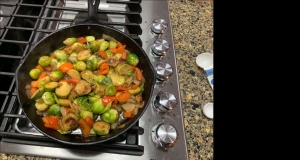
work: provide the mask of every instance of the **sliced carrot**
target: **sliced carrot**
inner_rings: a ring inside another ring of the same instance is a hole
[[[123,117],[126,118],[131,118],[132,116],[132,111],[127,111],[123,113]]]
[[[135,66],[136,75],[136,79],[139,81],[143,80],[142,79],[142,73],[140,69],[136,67]]]
[[[120,86],[117,86],[116,89],[118,91],[128,91],[128,88]]]
[[[108,59],[108,57],[106,53],[106,52],[99,50],[98,52],[101,57],[105,59]]]
[[[85,137],[90,135],[90,131],[91,127],[89,127],[89,126],[85,120],[81,119],[80,118],[78,122],[82,132],[82,135],[85,136]]]
[[[85,120],[87,124],[88,124],[90,128],[92,128],[94,123],[95,123],[93,119],[91,117],[87,116],[86,116]]]
[[[45,72],[41,72],[41,74],[38,79],[37,82],[38,82],[43,78],[49,75]]]
[[[77,83],[80,81],[77,79],[63,79],[59,81],[62,82],[72,83],[74,86],[78,84]]]
[[[138,85],[134,84],[132,84],[131,87],[131,89],[135,89],[139,87]]]
[[[37,90],[39,88],[35,87],[31,87],[30,92],[32,94],[34,94]]]
[[[84,37],[80,37],[76,40],[80,43],[83,43],[87,42],[86,38]]]
[[[119,47],[123,46],[121,42],[117,42],[117,47]]]
[[[124,102],[131,97],[131,94],[129,92],[125,92],[121,94],[117,97],[115,98],[117,98],[119,102]]]
[[[57,68],[59,69],[63,72],[65,73],[66,72],[69,70],[74,68],[74,65],[70,62],[66,62],[64,63]]]
[[[38,87],[38,81],[31,81],[31,87]]]
[[[109,63],[104,62],[106,63],[101,64],[100,67],[99,71],[99,75],[104,75],[108,73],[109,72],[109,68],[110,68],[108,64]]]
[[[122,53],[124,50],[126,46],[127,45],[123,45],[117,48],[111,48],[110,51],[115,54],[118,53]]]
[[[37,65],[35,68],[39,69],[42,73],[44,70],[44,69],[41,65]]]
[[[121,59],[125,61],[129,52],[126,50],[125,49],[122,53],[122,55]]]

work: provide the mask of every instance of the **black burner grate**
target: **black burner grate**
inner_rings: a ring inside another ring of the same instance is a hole
[[[16,144],[24,144],[55,147],[60,148],[78,149],[79,147],[58,143],[47,137],[40,135],[25,134],[19,132],[14,129],[13,124],[17,121],[20,123],[28,120],[21,111],[17,98],[15,76],[16,70],[23,58],[27,55],[31,48],[36,43],[43,37],[57,29],[58,23],[65,22],[71,25],[76,22],[72,19],[61,18],[62,11],[75,11],[82,15],[87,14],[87,9],[81,9],[66,7],[63,0],[18,0],[12,1],[4,0],[0,0],[1,5],[0,24],[0,83],[1,81],[0,90],[0,142],[6,142]],[[142,155],[144,152],[144,147],[138,144],[138,135],[143,133],[143,128],[138,127],[138,123],[126,132],[115,139],[104,143],[92,145],[85,147],[81,147],[82,150],[88,150],[99,149],[103,152],[136,155]],[[141,9],[141,0],[122,1],[112,0],[108,0],[107,3],[127,4],[128,11],[100,10],[99,13],[101,18],[107,14],[123,15],[127,18],[125,23],[106,21],[102,21],[104,25],[115,26],[122,26],[126,28],[125,33],[129,34],[142,47],[142,42],[139,37],[142,32],[140,25],[142,19],[140,15]],[[124,141],[126,143],[118,143]]]

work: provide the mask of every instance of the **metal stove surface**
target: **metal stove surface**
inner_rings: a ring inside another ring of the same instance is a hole
[[[155,87],[152,98],[152,103],[145,112],[138,122],[140,127],[144,128],[144,133],[138,136],[139,145],[144,146],[144,153],[140,156],[122,154],[104,153],[98,150],[81,150],[80,147],[74,149],[55,147],[50,145],[46,146],[6,143],[8,142],[1,142],[1,152],[15,154],[19,154],[66,159],[113,159],[136,160],[146,159],[153,160],[170,159],[183,160],[188,159],[188,155],[186,143],[185,132],[183,121],[183,116],[177,70],[176,60],[173,41],[172,31],[167,0],[145,0],[141,2],[142,12],[141,11],[142,22],[140,25],[142,29],[142,34],[139,36],[142,42],[142,47],[146,52],[153,66],[157,69],[157,73],[159,78]],[[167,149],[160,147],[159,142],[156,138],[156,126],[161,123],[166,124],[170,124],[176,128],[178,138],[174,146]],[[155,19],[162,19],[166,21],[167,28],[162,35],[156,35],[151,31],[151,27]],[[109,4],[101,0],[99,9],[120,10],[127,10],[126,5],[114,4]],[[79,1],[66,1],[66,7],[79,8],[87,8],[87,2],[81,0]],[[32,134],[38,136],[43,136],[33,128],[29,129],[19,128],[17,120],[13,127],[19,132],[26,134]],[[64,11],[62,13],[55,16],[60,16],[61,18],[74,19],[77,13],[78,12]],[[70,22],[61,22],[50,24],[48,28],[55,29],[61,28],[70,25]],[[117,22],[120,21],[126,21],[126,18],[108,14],[109,21]],[[153,45],[155,45],[157,50],[168,50],[163,57],[153,53]],[[157,95],[161,99],[160,104],[164,107],[158,107],[163,110],[170,110],[170,112],[159,112],[159,110],[155,104]],[[128,32],[123,27],[115,26],[124,32]],[[19,114],[21,114],[21,110],[18,110]],[[35,41],[39,40],[37,37]],[[158,41],[160,44],[156,45]]]

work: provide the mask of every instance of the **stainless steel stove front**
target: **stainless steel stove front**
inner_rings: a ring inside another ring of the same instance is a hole
[[[145,0],[141,2],[142,11],[141,14],[142,20],[141,27],[143,32],[140,36],[142,43],[142,47],[146,52],[152,64],[157,70],[157,81],[152,98],[152,105],[148,107],[144,114],[139,121],[139,126],[144,128],[144,134],[139,135],[139,145],[144,146],[144,153],[142,156],[124,155],[120,154],[104,153],[100,150],[86,151],[80,150],[80,147],[73,149],[60,148],[47,146],[37,146],[21,144],[16,145],[11,143],[1,142],[1,146],[6,146],[2,149],[4,153],[20,154],[67,159],[108,159],[117,160],[121,159],[126,160],[153,160],[172,159],[185,160],[189,159],[186,142],[183,115],[178,76],[172,31],[169,12],[168,0]],[[70,7],[87,8],[86,1],[66,1],[66,6]],[[126,9],[126,6],[110,4],[100,2],[100,9],[120,9],[118,10]],[[127,20],[122,17],[107,15],[111,21]],[[71,18],[65,16],[71,16],[75,17],[76,13],[70,12],[66,12],[61,15],[64,18]],[[58,29],[70,24],[59,23],[57,27]],[[117,28],[125,32],[124,28]],[[39,135],[38,133],[33,133]]]

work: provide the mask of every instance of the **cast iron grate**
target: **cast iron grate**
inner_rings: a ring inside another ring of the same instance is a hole
[[[73,11],[78,12],[81,16],[87,13],[87,9],[64,7],[64,1],[60,0],[46,0],[42,1],[38,0],[16,0],[12,1],[4,0],[0,0],[1,4],[0,25],[0,83],[0,120],[1,124],[0,129],[0,141],[18,144],[27,144],[43,146],[48,146],[60,148],[67,148],[72,149],[77,147],[58,143],[47,137],[20,133],[15,131],[12,125],[17,119],[25,119],[26,117],[22,114],[16,113],[20,108],[17,98],[15,76],[16,70],[23,58],[27,55],[31,48],[36,42],[48,34],[54,31],[57,23],[65,22],[71,25],[75,23],[74,19],[61,18],[62,11]],[[128,11],[101,10],[97,13],[100,14],[100,22],[102,20],[103,24],[111,26],[121,26],[125,28],[127,34],[129,34],[142,47],[142,43],[139,36],[142,32],[140,25],[142,21],[140,14],[141,11],[140,0],[121,1],[115,0],[107,0],[107,3],[127,4]],[[103,152],[136,155],[142,155],[145,147],[138,145],[138,135],[143,133],[143,128],[138,127],[138,123],[122,135],[111,141],[99,144],[91,145],[87,147],[82,147],[87,150],[100,148]],[[101,19],[101,17],[106,17],[106,14],[123,15],[127,18],[125,23],[105,21],[107,19]],[[125,140],[125,144],[117,142]],[[80,17],[78,17],[77,21],[80,21]]]

